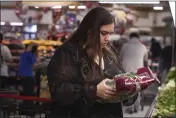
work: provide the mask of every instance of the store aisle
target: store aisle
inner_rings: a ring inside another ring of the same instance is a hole
[[[158,85],[157,84],[153,84],[147,88],[144,92],[145,99],[144,104],[144,110],[143,111],[139,111],[136,113],[130,114],[125,112],[127,107],[123,107],[124,116],[125,118],[128,117],[132,117],[136,118],[139,117],[144,118],[150,107],[157,93],[158,89]]]
[[[124,113],[124,118],[131,117],[135,117],[133,118],[138,117],[144,118],[147,112],[150,107],[151,106],[144,106],[144,110],[142,111],[138,111],[137,113],[129,114],[125,112],[125,107],[123,111]]]

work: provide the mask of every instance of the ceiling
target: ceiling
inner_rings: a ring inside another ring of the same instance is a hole
[[[169,3],[166,1],[161,1],[160,4],[155,4],[157,5],[151,4],[145,4],[141,5],[143,4],[135,5],[127,5],[127,7],[134,10],[142,11],[151,12],[149,11],[154,11],[153,8],[155,6],[162,6],[163,7],[163,11],[170,11]]]
[[[64,6],[67,5],[76,5],[74,6],[78,5],[78,2],[50,2],[48,1],[44,2],[34,1],[36,2],[26,1],[22,4],[25,4],[29,6],[37,6],[48,7],[60,5]],[[11,2],[7,1],[6,2],[4,1],[2,2],[1,3],[1,8],[15,8],[16,4],[16,2],[9,1]]]
[[[142,12],[154,12],[153,7],[156,6],[162,6],[163,7],[163,11],[170,11],[169,3],[166,1],[161,1],[160,4],[126,4],[126,7],[130,8],[130,9]],[[112,7],[113,4],[101,4],[101,6],[110,7]]]
[[[139,4],[131,5],[133,4],[129,4],[125,6],[127,6],[127,7],[133,10],[135,10],[145,12],[149,12],[154,11],[153,8],[154,5],[149,4],[145,4],[141,5],[143,4]],[[31,6],[38,5],[43,5],[47,6],[45,5],[49,6],[53,5],[57,5],[62,4],[61,5],[64,3],[61,4],[61,2],[52,2],[52,5],[51,2],[46,2],[48,3],[44,2],[29,2],[27,3],[33,5]],[[14,8],[16,3],[17,2],[8,2],[10,1],[4,2],[5,1],[1,2],[1,8]],[[163,8],[163,11],[170,11],[170,9],[169,5],[167,1],[161,1],[159,5],[163,6],[164,10]],[[111,4],[99,4],[102,6],[110,7],[113,5]],[[71,2],[75,5],[77,2]]]

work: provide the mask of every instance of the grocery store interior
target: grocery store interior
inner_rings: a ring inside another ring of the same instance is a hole
[[[47,114],[51,110],[49,109],[38,111],[35,108],[41,105],[35,103],[36,107],[32,110],[27,109],[22,116],[19,108],[19,104],[28,99],[34,101],[38,98],[45,98],[39,100],[43,101],[51,100],[51,97],[46,73],[48,65],[57,48],[63,45],[65,41],[77,29],[85,15],[92,9],[96,7],[102,7],[109,11],[114,17],[116,23],[115,25],[114,32],[109,38],[109,42],[119,53],[122,49],[123,45],[129,41],[129,34],[136,31],[140,36],[139,40],[141,44],[145,46],[148,52],[147,64],[154,74],[160,81],[160,84],[156,83],[153,83],[144,90],[140,92],[140,96],[138,96],[136,105],[128,106],[122,105],[124,118],[129,117],[146,117],[150,118],[169,117],[176,117],[176,101],[175,97],[176,95],[175,91],[176,71],[176,35],[175,12],[176,2],[161,1],[157,0],[150,2],[147,1],[143,2],[113,2],[106,0],[102,1],[78,1],[58,2],[43,1],[45,2],[37,1],[15,1],[1,2],[1,26],[0,31],[3,35],[2,37],[2,43],[0,49],[2,60],[0,65],[6,64],[8,72],[3,73],[3,66],[0,66],[2,72],[0,74],[0,118],[22,118],[28,116],[31,118],[47,118]],[[23,86],[22,79],[19,75],[19,65],[21,60],[21,56],[25,51],[25,46],[29,44],[33,44],[37,45],[37,59],[36,63],[40,63],[33,71],[35,83],[34,86],[34,98],[23,95]],[[4,54],[11,57],[3,63]],[[3,51],[3,45],[8,49]]]

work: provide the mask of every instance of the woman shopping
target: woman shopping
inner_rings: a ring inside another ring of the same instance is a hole
[[[114,28],[115,22],[113,17],[108,11],[101,7],[97,7],[89,11],[87,15],[86,15],[76,31],[72,35],[62,46],[58,48],[51,60],[48,66],[47,73],[50,90],[53,101],[52,111],[49,118],[123,118],[122,106],[120,102],[116,103],[106,102],[98,102],[101,101],[107,101],[112,99],[119,94],[117,91],[105,85],[105,83],[111,79],[114,75],[122,73],[124,71],[121,67],[119,57],[109,45],[108,43],[110,35],[114,32]],[[131,105],[135,100],[134,98],[131,102]]]

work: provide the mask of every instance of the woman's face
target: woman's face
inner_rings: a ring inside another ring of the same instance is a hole
[[[108,44],[110,35],[114,32],[114,23],[111,24],[105,25],[104,25],[100,27],[100,40],[101,46],[102,48],[106,46]]]

